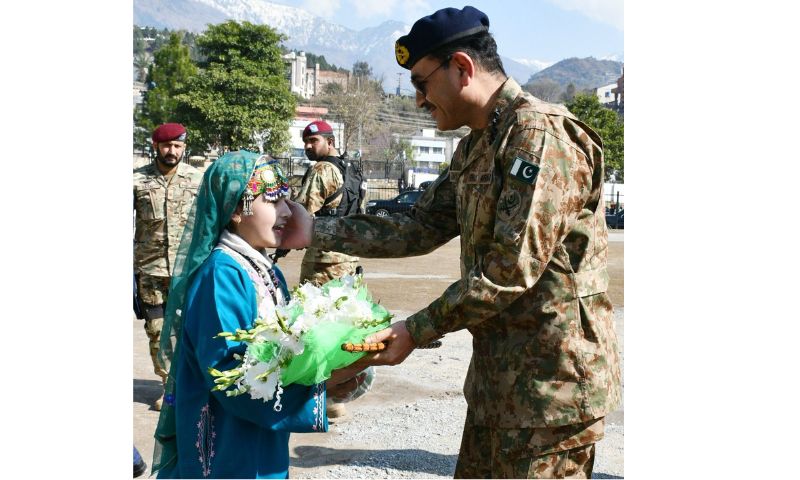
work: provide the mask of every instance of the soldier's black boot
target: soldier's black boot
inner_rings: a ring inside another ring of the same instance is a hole
[[[134,445],[133,450],[133,478],[138,477],[142,475],[147,469],[147,465]]]

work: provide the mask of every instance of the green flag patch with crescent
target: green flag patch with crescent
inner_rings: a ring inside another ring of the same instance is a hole
[[[520,157],[516,157],[509,173],[510,176],[528,184],[531,185],[535,182],[537,176],[540,169],[538,165],[528,162]]]

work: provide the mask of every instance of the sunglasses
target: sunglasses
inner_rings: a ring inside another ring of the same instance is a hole
[[[426,96],[426,85],[427,81],[435,72],[449,64],[452,58],[452,55],[448,55],[444,61],[437,67],[422,79],[418,79],[412,78],[411,82],[414,87],[423,97]]]

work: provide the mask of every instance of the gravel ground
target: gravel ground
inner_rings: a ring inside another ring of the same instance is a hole
[[[415,351],[403,364],[393,367],[377,367],[377,375],[372,390],[362,397],[348,404],[348,416],[334,420],[327,434],[293,434],[291,442],[292,454],[290,477],[299,478],[453,478],[467,406],[461,390],[471,354],[471,335],[465,331],[447,334],[440,349]],[[606,437],[599,443],[593,478],[623,478],[623,413],[621,409],[607,418]],[[624,309],[616,309],[617,326],[621,338]]]

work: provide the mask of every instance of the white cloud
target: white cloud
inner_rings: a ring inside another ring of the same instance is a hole
[[[623,30],[624,6],[624,0],[547,0],[551,3],[564,10],[576,11],[588,17],[612,26],[621,31]]]

